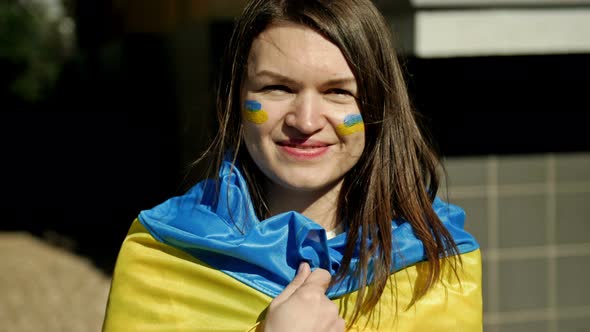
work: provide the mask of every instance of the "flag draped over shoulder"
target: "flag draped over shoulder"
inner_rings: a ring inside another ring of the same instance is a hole
[[[263,318],[265,309],[293,278],[300,262],[307,261],[312,268],[324,268],[334,275],[340,266],[346,242],[346,231],[329,240],[321,225],[296,212],[288,212],[260,221],[255,214],[245,182],[238,169],[225,162],[220,172],[220,185],[209,179],[196,185],[184,195],[172,198],[150,210],[142,211],[132,225],[120,251],[113,277],[103,331],[247,331]],[[394,268],[386,288],[372,315],[362,316],[352,330],[365,331],[482,331],[481,264],[479,246],[473,237],[463,229],[465,214],[459,207],[444,202],[437,198],[432,206],[457,244],[462,263],[454,271],[448,263],[443,264],[442,279],[422,298],[410,306],[415,298],[414,291],[427,276],[427,263],[422,242],[416,238],[409,223],[402,220],[392,222]],[[359,283],[349,276],[328,290],[327,296],[338,304],[345,321],[352,312]],[[352,257],[351,268],[356,265],[357,257]]]

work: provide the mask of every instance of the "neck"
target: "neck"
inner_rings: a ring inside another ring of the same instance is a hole
[[[319,190],[311,191],[302,191],[292,190],[273,184],[267,184],[265,187],[266,195],[271,215],[274,215],[289,211],[295,211],[304,215],[317,223],[328,231],[332,230],[338,226],[336,215],[336,210],[338,203],[338,195],[342,185],[342,180],[334,185]]]

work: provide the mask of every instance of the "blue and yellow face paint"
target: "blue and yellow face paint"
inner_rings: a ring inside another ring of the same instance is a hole
[[[262,108],[261,103],[254,100],[245,100],[244,107],[242,112],[245,119],[256,124],[262,124],[268,120],[268,114]]]
[[[357,132],[361,132],[365,130],[364,123],[361,114],[349,114],[344,118],[344,122],[336,127],[336,131],[338,135],[343,136],[349,135]]]

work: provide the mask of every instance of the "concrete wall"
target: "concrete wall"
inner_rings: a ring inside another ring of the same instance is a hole
[[[588,228],[590,221],[590,152],[573,153],[521,155],[506,156],[492,155],[481,157],[459,157],[447,158],[445,163],[448,171],[448,200],[465,208],[467,215],[466,228],[474,234],[479,241],[483,255],[484,305],[485,331],[565,331],[587,331],[590,321],[590,289],[586,286],[590,277],[590,244]]]

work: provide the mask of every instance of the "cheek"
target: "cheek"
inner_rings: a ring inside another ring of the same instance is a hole
[[[344,140],[348,146],[347,150],[351,157],[355,158],[355,163],[362,154],[364,150],[365,146],[365,136],[364,132],[360,131],[343,137]]]
[[[262,110],[254,114],[244,109],[242,112],[243,135],[244,141],[251,155],[253,154],[258,155],[263,154],[264,147],[268,144],[271,134],[273,119],[265,112],[261,114]]]
[[[345,116],[342,122],[338,124],[335,128],[338,135],[343,136],[348,136],[354,134],[359,134],[364,133],[365,128],[363,120],[361,114],[355,113],[357,114],[349,114]]]
[[[246,100],[242,108],[242,117],[244,121],[252,123],[258,125],[264,124],[268,119],[268,114],[262,107],[261,103],[255,100]]]
[[[262,146],[261,133],[257,129],[258,125],[256,125],[245,123],[243,128],[244,128],[243,134],[244,144],[248,153],[252,159],[258,164],[258,161],[262,158],[263,154]]]
[[[362,154],[364,150],[365,146],[365,137],[364,133],[358,133],[355,142],[355,153],[357,156],[357,160],[359,159]]]
[[[258,150],[261,145],[264,134],[262,126],[248,122],[244,122],[243,129],[243,133],[244,141],[249,151]],[[244,116],[242,121],[247,121]]]

